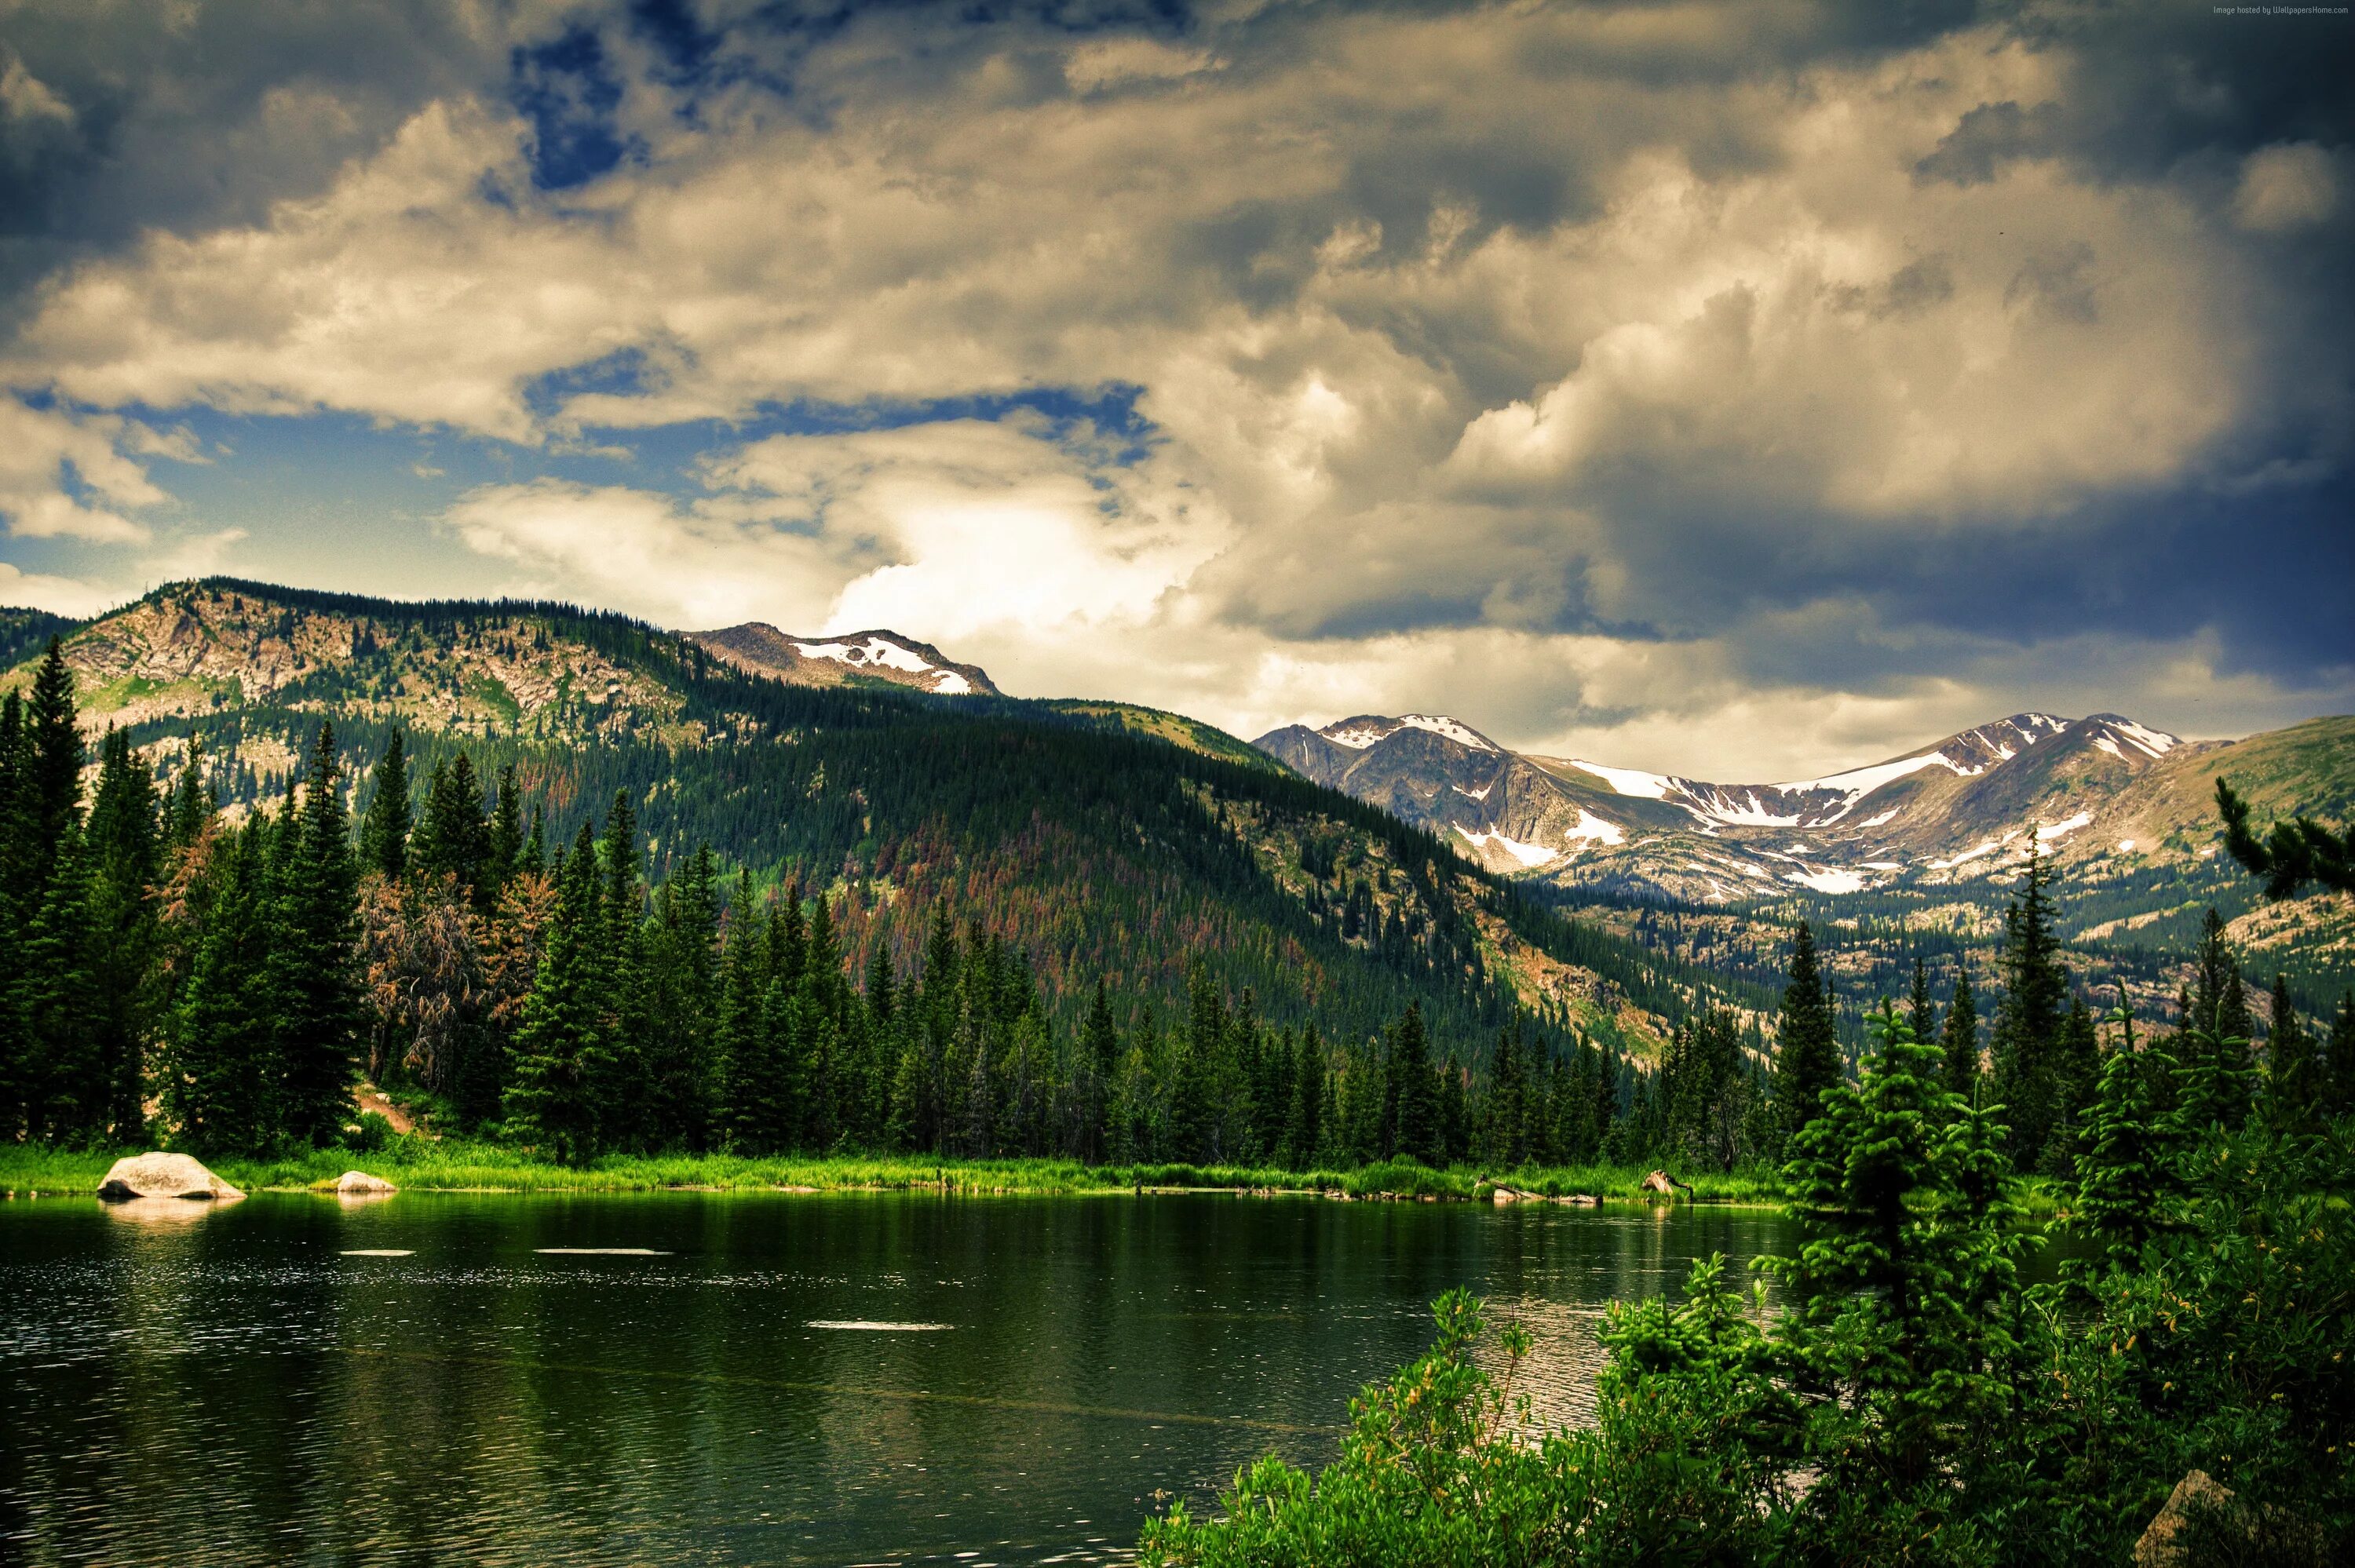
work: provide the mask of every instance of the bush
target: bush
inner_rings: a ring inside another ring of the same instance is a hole
[[[2197,1467],[2233,1492],[2232,1507],[2191,1522],[2204,1561],[2355,1562],[2355,1121],[2322,1139],[2216,1130],[2156,1146],[2121,1132],[2140,1113],[2121,1099],[2105,1134],[2079,1156],[2073,1200],[2104,1252],[2055,1284],[2025,1284],[2017,1266],[2026,1247],[1999,1112],[1941,1092],[1904,1021],[1886,1012],[1872,1022],[1881,1044],[1859,1084],[1828,1090],[1784,1174],[1806,1242],[1795,1258],[1767,1260],[1784,1286],[1779,1316],[1733,1292],[1717,1258],[1695,1265],[1681,1304],[1655,1300],[1612,1310],[1602,1336],[1609,1355],[1592,1429],[1533,1434],[1513,1384],[1529,1351],[1526,1335],[1508,1325],[1496,1379],[1474,1354],[1482,1308],[1460,1290],[1440,1298],[1433,1350],[1355,1403],[1339,1457],[1315,1476],[1271,1458],[1238,1474],[1216,1520],[1198,1520],[1182,1505],[1146,1527],[1147,1564],[1509,1564],[2123,1562],[2177,1481]]]
[[[389,1118],[375,1111],[363,1111],[355,1124],[346,1127],[343,1140],[345,1147],[355,1153],[370,1154],[381,1152],[395,1139],[396,1133]]]

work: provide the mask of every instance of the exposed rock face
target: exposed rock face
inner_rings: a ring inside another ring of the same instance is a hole
[[[156,1151],[119,1159],[110,1169],[97,1193],[103,1201],[118,1202],[144,1198],[178,1198],[200,1200],[233,1200],[246,1196],[188,1155]]]
[[[2190,1543],[2181,1539],[2193,1514],[2203,1511],[2237,1512],[2234,1491],[2216,1481],[2203,1470],[2194,1469],[2179,1481],[2137,1542],[2133,1558],[2138,1568],[2191,1568]]]
[[[345,1172],[336,1181],[336,1190],[339,1194],[351,1195],[376,1194],[389,1194],[398,1191],[395,1185],[381,1178],[355,1170]]]
[[[2254,1509],[2203,1470],[2192,1469],[2177,1485],[2136,1544],[2134,1561],[2138,1568],[2195,1568],[2224,1550],[2233,1562],[2263,1562],[2283,1565],[2326,1563],[2324,1535],[2312,1520],[2300,1519],[2276,1508]],[[2204,1520],[2208,1528],[2194,1534],[2194,1523]]]

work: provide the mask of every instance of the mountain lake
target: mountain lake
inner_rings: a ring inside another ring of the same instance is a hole
[[[1350,1396],[1427,1345],[1432,1298],[1461,1283],[1530,1327],[1536,1348],[1525,1387],[1541,1420],[1575,1423],[1591,1413],[1606,1304],[1677,1288],[1693,1258],[1721,1250],[1738,1266],[1796,1239],[1773,1209],[1390,1203],[1203,1194],[977,1198],[924,1193],[407,1194],[369,1202],[265,1192],[230,1204],[48,1199],[0,1202],[0,1556],[33,1563],[1092,1563],[1131,1556],[1142,1520],[1178,1496],[1205,1510],[1238,1467],[1270,1449],[1309,1464],[1331,1457]]]

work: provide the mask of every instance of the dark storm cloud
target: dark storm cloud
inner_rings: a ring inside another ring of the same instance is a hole
[[[0,114],[0,313],[12,313],[23,291],[44,274],[86,255],[119,249],[150,228],[186,232],[263,219],[272,202],[316,194],[347,158],[374,149],[416,107],[440,94],[475,91],[504,67],[506,41],[480,31],[474,8],[432,0],[208,0],[197,5],[91,4],[10,5],[0,19],[0,68],[20,72],[55,102],[56,112]]]
[[[637,539],[676,600],[698,603],[694,565],[782,560],[745,529],[860,516],[861,540],[793,558],[794,593],[841,594],[864,615],[939,613],[964,515],[1004,526],[1003,493],[1049,496],[1130,530],[1108,553],[1073,548],[1117,593],[1010,598],[997,660],[1177,682],[1150,694],[1247,727],[1271,707],[1448,705],[1414,671],[1455,671],[1501,707],[1468,716],[1522,739],[1562,715],[1627,727],[1859,694],[1892,701],[1939,680],[1996,707],[2025,705],[2039,651],[2064,640],[2087,669],[2200,668],[2258,702],[2342,701],[2353,682],[2344,602],[2355,442],[2353,28],[2342,19],[2220,18],[2202,6],[2077,4],[1166,5],[416,4],[17,9],[0,28],[0,307],[22,461],[0,461],[0,509],[62,535],[133,538],[149,513],[139,447],[167,439],[115,410],[326,410],[513,444],[517,483],[469,495],[464,537],[585,595],[639,596],[564,534],[573,514]],[[703,450],[657,481],[598,486],[531,453],[646,447]],[[59,502],[76,461],[119,456],[107,511]],[[799,446],[756,440],[786,409]]]

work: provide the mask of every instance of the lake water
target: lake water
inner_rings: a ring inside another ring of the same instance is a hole
[[[970,1199],[927,1194],[685,1194],[558,1197],[407,1193],[366,1204],[288,1193],[133,1216],[82,1199],[0,1202],[0,1558],[37,1563],[772,1563],[1094,1562],[1122,1558],[1167,1494],[1208,1501],[1238,1467],[1271,1448],[1309,1463],[1329,1458],[1350,1395],[1426,1345],[1434,1295],[1467,1284],[1531,1325],[1540,1413],[1572,1421],[1590,1406],[1604,1304],[1676,1287],[1693,1257],[1721,1250],[1738,1262],[1792,1242],[1772,1211],[1356,1203],[1213,1195]]]

